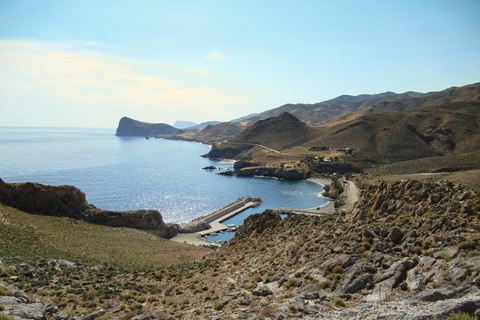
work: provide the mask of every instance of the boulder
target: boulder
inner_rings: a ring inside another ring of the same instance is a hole
[[[401,242],[403,235],[402,231],[397,227],[394,227],[390,232],[387,237],[393,242],[398,244],[401,243]]]

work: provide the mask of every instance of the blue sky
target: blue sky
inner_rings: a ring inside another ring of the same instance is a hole
[[[342,94],[418,91],[422,92],[437,91],[453,86],[460,86],[480,81],[480,1],[249,1],[98,1],[0,0],[0,126],[47,126],[116,127],[121,116],[127,116],[143,121],[173,124],[177,120],[200,122],[212,120],[224,121],[277,107],[286,103],[314,103],[330,99]]]

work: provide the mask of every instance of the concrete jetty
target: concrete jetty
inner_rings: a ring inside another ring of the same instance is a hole
[[[260,198],[248,196],[239,199],[217,210],[202,218],[204,222],[206,222],[212,225],[210,229],[198,232],[201,235],[203,235],[228,229],[228,227],[220,223],[239,213],[249,208],[256,207],[260,205],[263,202]]]
[[[222,222],[239,213],[249,208],[257,207],[263,202],[260,198],[248,196],[240,198],[213,212],[204,216],[198,218],[193,221],[193,223],[197,222],[198,224],[205,223],[210,224],[211,228],[204,230],[191,233],[180,233],[171,239],[171,240],[179,242],[185,242],[198,245],[205,244],[212,244],[205,240],[201,239],[201,236],[221,231],[227,230],[228,226],[222,224]]]

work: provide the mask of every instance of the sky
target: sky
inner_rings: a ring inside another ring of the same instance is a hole
[[[480,82],[480,0],[449,1],[388,0],[378,1],[333,1],[205,0],[137,1],[106,0],[98,1],[0,0],[0,126],[87,127],[115,128],[120,118],[126,116],[145,122],[174,124],[176,120],[199,122],[208,121],[225,121],[275,108],[287,103],[317,103],[345,94],[353,95],[391,91],[398,93],[409,91],[428,92]]]

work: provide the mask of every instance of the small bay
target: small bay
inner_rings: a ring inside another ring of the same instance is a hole
[[[223,171],[232,167],[233,161],[218,161],[199,157],[210,150],[210,146],[199,143],[139,137],[116,137],[114,129],[72,128],[0,127],[0,178],[7,182],[35,182],[52,185],[73,185],[85,192],[89,203],[106,210],[158,209],[167,223],[183,223],[215,210],[243,196],[252,196],[259,197],[265,202],[259,207],[250,209],[227,223],[242,224],[244,218],[250,214],[279,207],[286,207],[306,209],[322,206],[327,202],[320,194],[323,190],[321,185],[308,181],[290,181],[258,177],[231,177],[214,174],[219,171],[200,170],[204,167],[209,166],[221,167]]]

